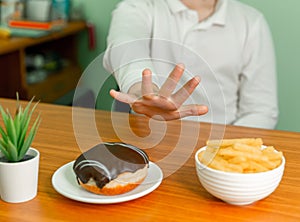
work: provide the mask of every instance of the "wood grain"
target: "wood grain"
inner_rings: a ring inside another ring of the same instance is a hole
[[[41,112],[42,123],[33,144],[41,153],[38,193],[37,197],[29,202],[18,204],[11,204],[0,201],[0,221],[131,221],[252,221],[300,221],[300,134],[293,132],[257,129],[244,127],[213,125],[206,123],[201,123],[178,121],[172,121],[165,124],[153,122],[144,117],[129,115],[125,113],[113,113],[80,108],[76,110],[76,120],[72,120],[72,107],[59,106],[47,104],[39,104],[37,110]],[[120,141],[120,140],[143,148],[149,155],[151,160],[157,163],[163,170],[165,175],[168,175],[154,192],[136,200],[117,204],[104,205],[83,203],[71,200],[57,193],[52,187],[51,178],[54,172],[61,166],[75,159],[84,150],[101,141]],[[224,134],[224,138],[261,137],[265,144],[274,146],[279,150],[283,151],[286,159],[286,166],[283,178],[278,188],[268,197],[251,205],[240,207],[229,205],[215,198],[205,191],[199,182],[195,171],[194,154],[198,148],[202,147],[211,135],[212,129],[214,137]],[[1,106],[13,108],[15,100],[0,99]],[[95,120],[96,134],[92,130],[91,118]]]

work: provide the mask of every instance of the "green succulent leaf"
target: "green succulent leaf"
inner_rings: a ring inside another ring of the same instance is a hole
[[[19,158],[21,158],[22,159],[26,153],[34,139],[35,136],[38,128],[40,124],[40,115],[35,121],[27,137],[19,151]]]
[[[6,140],[8,140],[6,134],[6,133],[2,127],[0,125],[0,133],[2,137],[2,140],[7,144],[8,141]]]
[[[20,135],[21,135],[20,131],[22,130],[20,122],[21,118],[21,113],[19,112],[17,112],[15,117],[14,120],[14,124],[17,137],[17,141],[21,140],[20,139]]]
[[[5,127],[7,124],[8,118],[9,118],[7,113],[5,111],[1,105],[0,106],[0,111]]]
[[[17,147],[15,147],[13,143],[9,140],[7,146],[8,144],[7,148],[7,152],[8,151],[10,155],[10,159],[8,160],[15,162],[19,161],[18,160],[18,152]]]
[[[30,121],[30,119],[28,118],[24,118],[24,116],[22,116],[20,124],[22,128],[22,131],[20,133],[18,143],[18,147],[22,147],[25,139],[25,137],[27,133]]]
[[[6,142],[5,143],[1,137],[0,142],[0,150],[7,159],[10,159],[11,158],[9,153],[6,149],[7,145],[8,146]]]
[[[13,144],[13,145],[17,146],[17,139],[16,130],[14,125],[13,118],[10,116],[8,119],[8,124],[6,126],[7,134],[9,138],[9,139]]]
[[[28,118],[30,119],[32,115],[32,114],[34,111],[38,103],[35,104],[31,110],[30,109],[31,104],[34,98],[34,96],[28,103],[24,110],[24,113],[23,114],[24,118]]]
[[[32,114],[36,108],[36,107],[38,103],[36,103],[33,107],[29,113],[29,111],[31,104],[34,98],[34,96],[29,102],[25,108],[23,112],[23,110],[20,110],[21,114],[20,125],[23,130],[22,129],[22,133],[20,133],[20,137],[18,145],[20,147],[22,147],[25,139],[26,134],[28,130],[29,125]]]

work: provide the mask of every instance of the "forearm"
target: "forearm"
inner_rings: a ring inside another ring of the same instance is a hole
[[[119,3],[117,8],[113,11],[113,15],[107,41],[108,46],[104,56],[104,66],[110,73],[114,75],[122,92],[128,93],[130,88],[135,84],[142,81],[142,71],[147,68],[154,70],[150,57],[149,41],[151,33],[151,26],[152,22],[147,4],[143,1],[126,0]],[[134,87],[135,91],[140,95],[137,89],[139,87]]]

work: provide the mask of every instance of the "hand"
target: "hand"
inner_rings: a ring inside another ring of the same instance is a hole
[[[175,66],[175,67],[165,82],[159,90],[152,82],[152,73],[150,69],[145,69],[142,74],[142,83],[140,83],[142,96],[139,97],[132,93],[128,94],[111,90],[110,95],[114,98],[122,102],[129,104],[132,108],[134,112],[145,115],[151,118],[159,120],[173,120],[182,118],[188,116],[197,116],[202,115],[208,112],[208,108],[204,105],[192,104],[186,105],[182,105],[188,98],[193,92],[200,82],[200,77],[197,76],[191,79],[181,88],[177,92],[173,93],[178,83],[184,72],[184,66],[180,64]]]

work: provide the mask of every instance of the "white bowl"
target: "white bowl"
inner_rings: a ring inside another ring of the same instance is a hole
[[[199,180],[204,188],[211,194],[216,197],[230,204],[237,205],[247,205],[262,199],[270,195],[278,186],[282,178],[284,170],[285,163],[285,159],[286,158],[282,157],[282,163],[276,168],[272,170],[264,172],[254,173],[238,173],[226,172],[218,170],[213,169],[201,163],[198,158],[198,154],[206,149],[206,146],[197,151],[195,155],[196,169]]]

